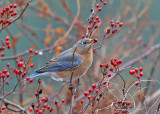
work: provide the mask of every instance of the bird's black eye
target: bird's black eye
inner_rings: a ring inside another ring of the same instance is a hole
[[[87,44],[87,42],[82,42],[82,44]]]

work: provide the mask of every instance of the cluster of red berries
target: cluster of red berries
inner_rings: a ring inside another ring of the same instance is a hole
[[[12,5],[14,4],[10,4],[10,5],[5,7],[5,8],[0,11],[1,13],[0,25],[1,23],[2,25],[3,26],[9,24],[13,23],[12,22],[9,18],[17,15],[17,12],[15,11],[17,7],[17,4]]]
[[[11,37],[7,36],[4,42],[2,39],[2,47],[0,47],[0,52],[4,51],[6,48],[5,48],[6,46],[9,50],[11,47],[10,42],[10,38]],[[4,57],[5,55],[5,53],[1,53],[1,57]]]
[[[99,100],[102,96],[103,100],[105,97],[102,92],[101,93],[99,89],[98,89],[96,84],[92,84],[92,89],[91,87],[88,91],[84,91],[84,96],[86,96],[89,101],[95,100]],[[79,101],[81,102],[82,105],[84,101],[83,100]],[[104,85],[107,83],[103,83]],[[97,89],[96,90],[96,88],[97,88]]]
[[[110,72],[115,72],[119,70],[119,65],[123,64],[122,63],[122,61],[120,58],[119,60],[116,58],[112,59],[114,58],[111,58],[110,61],[111,66],[108,65],[110,64],[102,65],[104,64],[100,64],[100,68],[101,68],[104,76],[108,75],[106,76],[111,77],[111,73],[108,73],[108,68]]]
[[[110,26],[112,27],[108,27],[106,33],[107,34],[111,34],[109,33],[113,34],[117,32],[119,28],[121,28],[123,25],[123,23],[119,21],[116,21],[115,24],[113,20],[110,20]]]
[[[143,77],[143,73],[142,70],[143,72],[143,67],[139,67],[141,68],[135,68],[129,71],[129,74],[133,76],[139,80],[140,80],[141,77]],[[138,86],[139,84],[138,80],[136,83],[135,81],[135,85]]]
[[[122,109],[122,107],[127,109],[130,105],[131,106],[132,103],[129,101],[125,101],[117,100],[117,102],[115,102],[113,106],[114,106],[115,110],[114,109],[114,114],[119,114],[120,112],[123,113],[127,113],[127,110],[123,109],[125,110],[116,110],[118,109]]]
[[[102,6],[107,4],[107,2],[105,2],[102,0],[100,0],[100,1],[99,5],[98,2],[94,7],[90,9],[91,13],[91,15],[88,20],[89,25],[84,28],[88,29],[89,32],[87,33],[89,33],[87,37],[91,37],[92,32],[99,27],[100,26],[98,26],[101,21],[98,15],[98,13],[102,11]],[[84,36],[86,35],[82,35],[82,39]]]
[[[36,105],[33,104],[33,102],[31,106],[33,106],[29,108],[29,109],[30,112],[34,111],[35,113],[42,114],[47,110],[50,112],[54,111],[53,110],[49,104],[47,103],[48,99],[49,98],[43,97],[42,97],[40,102]]]
[[[18,80],[20,80],[24,78],[27,74],[27,72],[29,69],[34,67],[34,64],[29,64],[29,61],[32,59],[33,55],[37,55],[38,53],[38,51],[34,51],[33,49],[29,49],[29,53],[30,53],[28,61],[27,62],[24,58],[20,57],[22,58],[16,60],[17,66],[16,68],[12,67],[10,67],[10,63],[8,63],[6,64],[7,68],[8,69],[4,68],[1,72],[0,70],[0,78],[4,79],[3,80],[4,83],[6,79],[7,81],[6,80],[6,84],[10,85],[9,84],[9,81],[7,80],[10,76],[10,78],[12,78],[16,76]],[[26,79],[27,82],[31,83],[35,80],[29,78],[28,76]],[[5,44],[7,45],[11,45],[7,42],[9,42],[9,37],[6,37],[6,41]],[[5,47],[5,45],[2,46]],[[34,54],[32,53],[35,52]]]

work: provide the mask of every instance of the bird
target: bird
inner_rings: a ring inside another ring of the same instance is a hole
[[[57,56],[51,59],[47,62],[45,66],[37,70],[35,70],[35,73],[29,76],[29,78],[33,78],[39,76],[51,76],[52,79],[56,81],[70,82],[69,81],[71,78],[71,74],[73,80],[77,79],[83,76],[88,70],[92,64],[93,60],[93,45],[95,42],[95,40],[90,38],[84,38],[82,39],[81,39],[76,43],[73,46],[73,47],[66,50],[62,52]]]

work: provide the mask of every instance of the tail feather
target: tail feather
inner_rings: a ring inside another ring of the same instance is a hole
[[[29,76],[27,77],[31,78],[34,78],[41,75],[43,73],[35,73]],[[24,82],[26,79],[25,77]]]
[[[29,76],[30,78],[34,78],[42,74],[43,73],[35,73]]]

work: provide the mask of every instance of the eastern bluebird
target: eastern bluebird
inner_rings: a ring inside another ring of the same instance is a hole
[[[53,79],[57,81],[69,81],[71,77],[72,71],[73,73],[72,78],[73,80],[83,76],[87,71],[91,65],[93,60],[93,48],[92,48],[95,41],[93,39],[87,38],[86,38],[79,40],[75,45],[74,43],[73,47],[59,54],[59,55],[52,59],[47,62],[45,66],[35,71],[36,72],[28,77],[33,78],[37,76],[51,76],[52,78]]]

